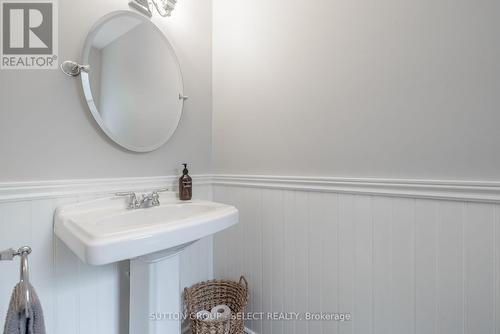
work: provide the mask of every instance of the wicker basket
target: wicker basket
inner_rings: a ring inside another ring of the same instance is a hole
[[[244,321],[243,316],[248,299],[248,283],[242,275],[239,282],[216,280],[199,283],[189,288],[185,288],[184,294],[188,314],[190,321],[192,334],[243,334],[244,328]],[[197,320],[196,313],[203,310],[210,311],[214,306],[225,304],[231,309],[232,313],[231,319],[223,320]]]

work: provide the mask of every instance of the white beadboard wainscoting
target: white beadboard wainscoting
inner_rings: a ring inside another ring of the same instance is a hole
[[[119,191],[142,190],[149,190],[168,186],[175,190],[176,177],[160,177],[156,178],[128,178],[120,179],[0,183],[0,249],[30,245],[33,251],[29,258],[31,281],[38,293],[44,309],[47,333],[54,334],[128,334],[128,280],[126,263],[95,267],[84,264],[60,241],[53,234],[53,216],[56,206],[95,198]],[[212,277],[212,238],[207,238],[199,241],[186,249],[181,258],[181,288]],[[19,258],[13,261],[0,262],[0,323],[4,320],[12,289],[19,279]],[[210,177],[206,176],[194,176],[193,180],[194,184],[194,197],[202,199],[211,199]]]
[[[204,239],[187,249],[182,256],[182,287],[214,277],[237,279],[242,273],[249,279],[251,291],[249,312],[336,312],[351,313],[353,320],[348,322],[248,321],[248,332],[257,334],[406,333],[500,333],[500,183],[489,182],[433,181],[218,175],[194,177],[194,197],[214,200],[238,206],[241,224],[215,237],[214,253],[215,261],[212,269],[212,238]],[[54,209],[59,205],[95,198],[119,191],[149,189],[175,185],[176,177],[0,183],[0,249],[28,244],[34,249],[30,256],[31,278],[43,302],[48,333],[59,334],[68,333],[127,334],[127,289],[126,264],[95,267],[84,265],[52,233]],[[0,262],[0,319],[4,319],[11,291],[19,276],[19,259],[12,262]]]
[[[343,333],[372,334],[432,333],[447,334],[470,333],[500,333],[500,190],[498,183],[475,182],[265,177],[220,175],[214,177],[214,200],[235,205],[240,211],[240,224],[214,236],[214,271],[216,277],[237,279],[241,273],[248,278],[251,290],[249,312],[275,312],[350,313],[353,321],[247,321],[248,333],[267,334],[321,334]]]

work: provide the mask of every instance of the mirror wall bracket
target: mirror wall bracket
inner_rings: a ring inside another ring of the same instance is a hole
[[[76,77],[80,75],[82,71],[86,73],[89,73],[90,67],[89,65],[82,65],[77,63],[73,61],[64,61],[61,65],[60,67],[62,71],[62,72],[71,77]]]

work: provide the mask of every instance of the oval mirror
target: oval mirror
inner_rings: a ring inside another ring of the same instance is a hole
[[[177,127],[181,116],[183,104],[183,85],[179,62],[172,47],[160,29],[147,18],[134,12],[118,11],[105,16],[98,21],[88,35],[83,52],[83,63],[89,65],[88,73],[82,72],[81,76],[85,97],[93,116],[103,131],[116,143],[129,150],[139,152],[148,152],[157,149],[167,142]]]

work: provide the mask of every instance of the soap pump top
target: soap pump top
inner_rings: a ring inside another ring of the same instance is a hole
[[[187,168],[187,164],[183,163],[184,168],[183,170],[183,174],[179,179],[179,196],[180,200],[191,200],[192,196],[192,178],[188,175],[189,172]]]

